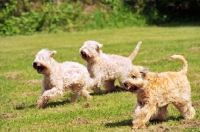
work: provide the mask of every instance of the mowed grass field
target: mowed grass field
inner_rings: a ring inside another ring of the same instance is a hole
[[[79,54],[79,49],[85,40],[96,40],[103,44],[102,50],[106,53],[127,56],[133,51],[138,41],[143,42],[133,64],[137,65],[141,65],[148,68],[151,72],[174,71],[178,71],[182,69],[182,64],[179,60],[174,61],[169,59],[172,54],[180,54],[184,56],[188,62],[189,67],[188,74],[188,78],[191,83],[192,93],[192,100],[196,113],[195,119],[191,120],[185,120],[174,106],[168,105],[169,115],[167,120],[163,122],[150,122],[146,128],[138,131],[174,131],[195,132],[200,131],[200,27],[142,27],[138,28],[134,27],[133,28],[94,30],[77,32],[50,34],[41,33],[28,36],[20,36],[0,37],[0,131],[4,132],[17,131],[23,132],[30,131],[42,131],[91,132],[127,132],[132,131],[132,108],[136,102],[136,96],[128,92],[121,91],[107,94],[93,94],[93,99],[87,100],[80,98],[78,102],[74,104],[69,104],[69,90],[65,96],[57,101],[53,101],[48,103],[46,108],[42,109],[36,109],[35,106],[39,95],[41,91],[41,81],[43,76],[37,73],[32,67],[32,63],[35,58],[35,54],[39,51],[44,48],[58,51],[54,58],[57,62],[70,61],[74,61],[86,65],[86,63]]]

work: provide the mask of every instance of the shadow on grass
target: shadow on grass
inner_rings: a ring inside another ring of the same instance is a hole
[[[125,92],[127,92],[127,90],[119,86],[115,86],[115,90],[111,92],[107,93],[106,93],[102,90],[98,92],[89,93],[91,94],[89,95],[95,96],[99,96],[112,93]]]
[[[104,125],[107,127],[113,127],[126,126],[130,126],[131,128],[132,124],[132,119],[127,119],[129,120],[125,120],[113,123],[108,123]]]
[[[159,24],[156,26],[163,27],[181,27],[194,26],[200,26],[200,25],[199,21],[195,22],[187,22],[179,21],[175,21],[173,22],[167,23]]]
[[[69,103],[71,102],[67,99],[65,100],[64,100],[57,102],[49,102],[45,107],[45,108],[48,107],[53,108],[57,106],[64,105],[68,103]]]
[[[109,127],[113,127],[126,126],[130,126],[131,128],[132,124],[132,119],[127,119],[129,120],[125,120],[117,122],[112,123],[108,123],[104,126]],[[160,121],[152,120],[151,119],[150,124],[156,125],[154,124],[159,124],[163,122],[166,122],[171,120],[172,121],[179,121],[185,119],[181,116],[175,117],[172,116],[168,117],[169,118],[165,121]]]
[[[65,99],[67,100],[65,100],[54,102],[50,102],[46,104],[43,108],[47,108],[48,107],[53,108],[60,105],[64,105],[71,102],[68,101],[70,100]],[[37,106],[37,104],[32,104],[26,107],[30,108],[36,108]]]
[[[92,96],[101,96],[106,94],[102,91],[98,92],[95,92],[89,94]]]
[[[181,116],[175,117],[173,116],[169,116],[166,121],[171,121],[169,120],[174,121],[179,121],[185,119]]]

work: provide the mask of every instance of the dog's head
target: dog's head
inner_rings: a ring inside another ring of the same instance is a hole
[[[46,49],[43,49],[37,53],[36,56],[36,57],[32,64],[34,69],[36,69],[39,74],[48,74],[49,72],[49,70],[51,66],[51,60],[53,59],[52,56],[56,54],[56,51],[52,51],[52,52]]]
[[[102,51],[101,52],[101,48],[103,45],[95,41],[90,40],[85,42],[84,42],[83,46],[80,48],[79,52],[83,59],[87,61],[88,61],[98,56],[99,56],[99,55]]]
[[[125,82],[124,81],[124,85],[129,92],[134,93],[135,93],[144,86],[145,80],[144,82],[144,77],[147,72],[148,74],[148,69],[141,66],[133,66],[129,73]]]

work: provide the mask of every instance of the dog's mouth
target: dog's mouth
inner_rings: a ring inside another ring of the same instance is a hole
[[[129,88],[128,91],[131,92],[136,92],[139,88],[135,86],[133,86]]]
[[[88,57],[86,53],[83,51],[81,51],[81,55],[83,59],[86,59]]]
[[[38,73],[40,73],[46,68],[39,63],[35,62],[33,64],[34,69],[36,69]]]
[[[38,73],[42,72],[42,71],[46,68],[42,66],[38,66],[37,69]]]

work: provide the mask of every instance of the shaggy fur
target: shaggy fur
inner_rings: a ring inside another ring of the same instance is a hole
[[[188,66],[186,61],[183,56],[179,55],[174,55],[170,58],[181,60],[183,64],[183,68],[181,71],[177,72],[168,72],[158,73],[148,72],[148,69],[138,66],[133,67],[133,68],[127,78],[127,81],[124,82],[124,84],[130,92],[138,94],[137,95],[137,104],[134,106],[133,111],[134,115],[133,122],[133,128],[136,128],[134,129],[145,127],[156,110],[156,108],[158,108],[157,112],[152,119],[162,121],[167,119],[167,108],[168,104],[172,103],[186,119],[192,119],[195,115],[195,110],[192,106],[191,99],[191,87],[186,75]]]
[[[93,77],[95,84],[94,90],[97,91],[101,90],[100,89],[101,83],[104,83],[105,91],[106,93],[114,91],[116,88],[114,85],[115,80],[118,79],[121,86],[124,87],[123,84],[123,77],[125,77],[126,73],[132,66],[132,61],[135,57],[137,53],[142,42],[140,41],[134,51],[129,57],[125,57],[117,55],[112,55],[103,53],[101,49],[103,45],[95,41],[86,41],[82,47],[80,48],[79,52],[83,59],[87,61],[87,68],[92,79]]]
[[[36,69],[39,74],[43,74],[44,76],[42,86],[42,91],[40,96],[38,100],[38,104],[37,106],[38,108],[43,107],[46,105],[49,100],[54,98],[58,96],[62,96],[63,95],[63,91],[69,90],[70,88],[71,92],[70,102],[76,102],[80,94],[87,99],[92,97],[88,93],[87,88],[91,87],[90,83],[91,79],[90,80],[89,74],[86,67],[78,63],[74,62],[69,62],[59,63],[57,62],[52,58],[55,53],[56,55],[56,51],[51,52],[45,49],[42,49],[42,50],[38,52],[35,59],[33,63],[33,67]]]

